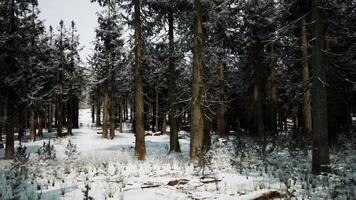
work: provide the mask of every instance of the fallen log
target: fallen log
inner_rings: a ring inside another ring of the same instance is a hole
[[[184,185],[188,183],[190,181],[187,179],[178,179],[180,180],[175,180],[169,181],[167,185],[171,186],[180,185]]]
[[[255,197],[252,199],[250,200],[268,200],[272,199],[281,198],[284,196],[283,194],[277,191],[267,191],[269,192],[265,192],[256,197]]]

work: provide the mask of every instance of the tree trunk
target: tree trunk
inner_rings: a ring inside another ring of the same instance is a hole
[[[0,149],[3,149],[4,147],[2,136],[5,132],[6,135],[6,127],[5,123],[0,123]],[[2,122],[6,122],[5,114],[4,113],[6,112],[4,112],[6,108],[4,107],[7,105],[4,105],[3,101],[0,100],[0,120],[2,120]]]
[[[227,106],[225,90],[225,62],[223,61],[221,61],[219,65],[219,80],[220,98],[218,106],[217,121],[217,131],[219,136],[222,137],[227,137],[226,122],[225,115],[226,117]]]
[[[71,136],[73,135],[72,131],[73,125],[73,98],[71,94],[67,103],[67,135]]]
[[[38,116],[39,123],[37,124],[39,124],[38,129],[38,136],[42,137],[43,135],[43,130],[45,123],[45,111],[39,111]]]
[[[134,76],[135,82],[135,134],[136,138],[135,143],[135,152],[138,160],[144,160],[146,155],[145,141],[144,118],[144,103],[143,94],[142,69],[142,50],[141,31],[141,27],[140,0],[133,0],[134,6],[134,13],[135,35],[135,78]]]
[[[123,109],[122,99],[120,99],[119,112],[119,130],[121,134],[123,131],[123,117],[124,119],[123,113],[124,107]]]
[[[167,126],[167,119],[166,114],[167,114],[165,110],[162,115],[163,115],[162,119],[162,123],[161,132],[162,134],[166,134]]]
[[[35,113],[32,109],[30,115],[30,142],[32,142],[32,143],[36,141],[36,124]]]
[[[6,139],[5,158],[8,160],[13,159],[14,153],[14,129],[13,125],[14,119],[14,113],[12,105],[8,102],[8,98],[5,99],[4,108],[4,131],[6,135]]]
[[[302,56],[303,76],[304,89],[303,98],[303,116],[304,128],[303,126],[304,133],[308,133],[307,134],[312,132],[312,125],[311,104],[311,97],[309,83],[309,79],[308,50],[308,44],[307,33],[305,17],[303,17],[302,24],[301,41],[302,39]]]
[[[156,88],[155,104],[155,116],[154,114],[155,118],[155,124],[154,122],[155,126],[155,130],[153,131],[158,132],[159,115],[159,99],[158,88]]]
[[[337,130],[336,111],[337,113],[336,106],[337,100],[336,95],[337,93],[336,84],[335,84],[337,81],[333,73],[332,66],[330,63],[329,57],[327,57],[326,60],[328,68],[326,76],[327,77],[327,81],[329,85],[327,88],[327,102],[328,106],[327,110],[328,122],[328,128],[329,144],[335,144],[337,141]],[[326,51],[330,51],[330,38],[328,32],[326,32],[325,35],[325,49]]]
[[[110,103],[110,113],[109,111],[110,115],[110,139],[114,139],[115,137],[116,121],[116,99],[113,94],[112,96],[111,94]]]
[[[97,96],[96,101],[96,119],[95,123],[96,121],[95,125],[96,127],[100,127],[101,125],[101,115],[100,117],[101,113],[101,105],[100,98],[101,97]]]
[[[124,100],[123,115],[124,119],[123,120],[125,123],[128,119],[128,100],[126,99]]]
[[[26,132],[25,127],[26,129],[26,123],[25,119],[26,113],[26,109],[23,107],[21,107],[19,113],[18,118],[19,122],[17,123],[19,123],[18,127],[19,125],[18,132],[18,140],[21,141],[22,141],[23,137],[25,136]],[[0,138],[0,143],[2,143],[1,140]],[[0,130],[1,132],[1,128]],[[1,138],[1,134],[0,136]]]
[[[193,52],[193,73],[192,90],[191,123],[191,131],[190,154],[191,161],[200,157],[202,153],[204,134],[204,117],[202,105],[204,84],[203,81],[204,56],[203,49],[203,25],[202,8],[200,0],[194,0],[195,16],[194,29]]]
[[[92,120],[92,124],[96,123],[95,122],[95,106],[96,105],[92,104],[91,115]]]
[[[322,11],[320,10],[322,6],[320,0],[314,0],[312,3],[312,14],[314,23],[313,26],[313,38],[315,38],[313,42],[312,62],[313,66],[313,85],[312,90],[313,120],[313,144],[312,167],[312,172],[315,174],[319,174],[322,172],[327,172],[329,169],[330,160],[329,157],[328,138],[327,119],[327,96],[326,87],[324,84],[326,81],[325,60],[323,52],[325,40],[324,33],[324,17]]]
[[[78,97],[74,95],[72,101],[72,128],[76,128],[75,129],[79,128],[79,101]]]
[[[49,107],[48,122],[48,131],[49,133],[52,132],[53,115],[53,107],[52,103],[49,103]]]
[[[275,78],[276,58],[274,46],[273,42],[271,45],[271,60],[269,72],[268,83],[268,110],[269,112],[267,118],[268,116],[268,127],[270,132],[274,134],[277,132],[277,100],[278,102],[277,91],[275,82]]]
[[[103,131],[103,135],[102,133],[103,138],[108,138],[108,118],[109,112],[108,114],[109,108],[109,97],[107,86],[106,87],[104,97],[103,114],[103,126],[102,124]]]
[[[168,18],[168,23],[169,31],[168,29],[169,41],[169,51],[170,55],[169,60],[169,90],[168,88],[169,96],[169,113],[170,133],[170,152],[181,152],[178,137],[178,125],[177,116],[176,95],[176,75],[177,77],[175,65],[174,38],[174,19],[173,12],[172,8],[169,9]]]

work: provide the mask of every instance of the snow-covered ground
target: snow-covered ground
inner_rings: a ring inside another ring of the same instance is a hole
[[[343,166],[354,162],[356,150],[351,146],[344,158],[349,160],[335,167],[335,169],[345,170],[345,179],[335,175],[316,177],[310,175],[310,160],[309,156],[303,156],[303,151],[299,154],[294,154],[287,150],[275,150],[273,154],[269,156],[270,165],[263,165],[260,159],[252,151],[253,146],[237,143],[239,152],[235,152],[236,148],[233,143],[213,137],[213,150],[197,164],[190,163],[188,159],[189,151],[189,138],[186,133],[181,132],[182,138],[180,142],[182,154],[168,154],[169,148],[169,136],[165,135],[157,136],[146,136],[147,159],[143,161],[137,161],[134,156],[134,134],[131,133],[129,125],[125,124],[123,133],[117,132],[114,140],[103,139],[96,128],[91,128],[90,110],[80,110],[80,129],[74,130],[74,136],[57,139],[54,133],[45,133],[45,138],[39,140],[34,143],[23,143],[27,148],[27,152],[32,154],[26,166],[30,178],[23,180],[27,184],[17,184],[15,180],[8,179],[11,165],[10,161],[0,160],[0,199],[11,199],[12,195],[22,195],[22,199],[37,199],[37,194],[43,199],[47,200],[56,199],[84,199],[85,192],[95,199],[143,199],[147,200],[168,199],[253,199],[263,193],[271,191],[277,191],[284,194],[286,198],[309,199],[332,198],[335,192],[346,191],[340,195],[341,199],[345,197],[355,198],[356,190],[356,182],[355,167]],[[43,143],[50,140],[54,147],[56,155],[56,159],[43,159],[36,153]],[[69,139],[76,147],[76,151],[68,147]],[[0,158],[4,157],[4,150],[0,150]],[[338,183],[345,188],[336,188]]]

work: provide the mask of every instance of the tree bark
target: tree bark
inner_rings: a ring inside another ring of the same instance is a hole
[[[72,128],[76,128],[75,129],[79,128],[79,100],[77,96],[73,95],[72,104]]]
[[[39,123],[37,124],[39,125],[38,128],[38,136],[42,137],[43,135],[43,130],[45,123],[45,111],[39,111],[38,115],[38,119]]]
[[[155,103],[155,124],[154,122],[155,126],[155,130],[153,131],[158,132],[159,115],[159,99],[158,88],[156,88]]]
[[[303,77],[303,84],[304,82],[303,91],[304,89],[303,98],[303,116],[304,128],[303,126],[304,133],[308,134],[312,132],[312,124],[311,103],[311,97],[309,83],[309,79],[308,50],[308,46],[307,31],[305,17],[303,17],[302,24],[301,41],[302,39],[302,57]]]
[[[110,115],[110,139],[114,139],[115,137],[116,121],[116,99],[113,94],[112,96],[111,94],[110,103],[110,113],[109,111]]]
[[[96,123],[95,122],[95,106],[96,105],[92,104],[91,115],[92,120],[92,124]]]
[[[14,129],[13,125],[14,119],[14,113],[12,105],[8,102],[8,98],[5,98],[4,108],[4,131],[6,135],[6,140],[5,155],[5,159],[9,160],[12,159],[13,159],[14,153]]]
[[[269,72],[268,83],[268,107],[269,105],[268,112],[269,110],[268,117],[268,127],[270,132],[275,134],[277,131],[277,105],[278,101],[277,92],[275,81],[275,70],[277,61],[275,52],[274,43],[271,43],[271,60]]]
[[[100,127],[101,125],[101,115],[100,117],[101,113],[101,105],[100,98],[101,97],[97,96],[96,101],[96,116],[95,125],[96,127]]]
[[[4,147],[2,136],[5,132],[6,134],[6,129],[5,131],[6,126],[4,122],[6,122],[5,113],[4,115],[5,111],[4,113],[5,110],[5,106],[2,100],[0,100],[0,105],[1,103],[0,110],[0,121],[1,119],[3,123],[0,123],[0,149],[3,149]]]
[[[52,103],[49,103],[49,107],[48,122],[48,131],[49,133],[52,132],[53,115],[53,107]]]
[[[58,82],[59,92],[57,102],[58,106],[57,107],[57,118],[58,122],[57,133],[57,137],[62,137],[63,135],[62,130],[64,121],[63,98],[63,77],[64,63],[61,62],[59,67],[61,68],[58,73]],[[61,52],[63,53],[63,21],[61,21],[60,24],[60,42],[59,47]],[[59,55],[62,57],[63,57],[63,55]],[[63,60],[65,59],[60,59]]]
[[[177,77],[175,65],[174,38],[174,15],[172,8],[170,8],[168,14],[168,23],[169,31],[168,29],[169,41],[169,51],[170,55],[169,60],[169,86],[168,90],[169,94],[169,113],[170,133],[170,152],[181,152],[178,137],[178,123],[177,116],[176,95],[176,75]]]
[[[162,134],[166,134],[167,126],[167,119],[166,114],[167,114],[165,110],[162,114],[163,116],[162,117],[162,121],[161,132]]]
[[[217,131],[219,136],[222,137],[227,137],[226,122],[225,115],[226,117],[227,106],[225,90],[225,65],[226,65],[224,61],[221,61],[219,65],[219,77],[218,75],[219,81],[220,97],[218,106],[217,123]]]
[[[32,143],[36,141],[36,124],[35,113],[32,109],[30,115],[30,142],[32,142]]]
[[[107,88],[106,86],[104,97],[103,114],[103,126],[102,124],[103,131],[103,135],[102,133],[103,138],[108,138],[108,118],[109,112],[108,114],[109,108],[109,95],[107,89]]]
[[[203,25],[202,8],[200,0],[194,0],[195,17],[194,26],[193,54],[193,79],[192,83],[191,120],[191,130],[190,153],[190,159],[192,160],[196,159],[200,157],[202,153],[204,134],[204,117],[202,105],[204,84],[203,81],[204,56],[203,49]]]
[[[67,135],[73,135],[72,131],[73,125],[73,99],[72,95],[70,95],[69,100],[67,102]]]
[[[124,119],[123,113],[124,107],[123,109],[122,99],[120,99],[119,112],[119,130],[121,134],[123,131],[123,117]]]
[[[135,144],[135,152],[138,160],[144,160],[146,155],[145,141],[144,118],[144,105],[143,92],[142,69],[142,46],[141,31],[141,27],[140,0],[133,0],[134,6],[134,13],[135,35],[135,73],[134,77],[135,81],[135,137],[136,135]]]
[[[329,170],[330,159],[329,158],[328,138],[327,119],[327,95],[325,81],[326,83],[325,58],[323,52],[325,40],[324,33],[324,16],[321,9],[321,0],[313,0],[312,5],[312,14],[314,23],[313,26],[313,38],[315,38],[313,42],[312,57],[313,81],[312,94],[313,116],[313,142],[312,165],[312,172],[315,174],[319,174],[323,172],[328,172]]]

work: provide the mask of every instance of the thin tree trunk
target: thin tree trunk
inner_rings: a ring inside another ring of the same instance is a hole
[[[57,121],[58,119],[57,136],[62,138],[63,134],[62,132],[64,120],[64,111],[63,106],[64,108],[63,101],[63,95],[64,91],[63,86],[63,77],[64,63],[61,62],[59,68],[60,66],[61,70],[59,70],[58,78],[59,90],[57,105],[58,103],[57,110]],[[64,25],[62,20],[60,23],[60,41],[59,47],[60,45],[60,50],[62,53],[64,49],[63,46],[63,31]],[[63,55],[60,56],[63,57]],[[63,60],[65,59],[60,59]]]
[[[77,96],[73,95],[72,104],[71,103],[72,107],[72,128],[76,129],[79,128],[79,100]]]
[[[123,117],[124,119],[123,113],[124,107],[123,109],[122,99],[120,99],[119,112],[119,130],[121,134],[123,131]]]
[[[313,0],[312,3],[312,14],[314,23],[313,26],[313,38],[315,38],[313,42],[313,50],[312,54],[313,68],[313,82],[312,93],[313,115],[313,144],[312,167],[312,172],[315,174],[319,174],[323,172],[328,172],[329,168],[330,161],[329,156],[328,139],[327,118],[327,96],[326,87],[324,84],[326,81],[326,77],[325,60],[323,52],[325,40],[324,33],[324,17],[321,10],[322,5],[320,0]]]
[[[225,137],[227,136],[226,123],[226,119],[225,119],[227,108],[226,102],[225,85],[225,62],[223,61],[221,61],[219,65],[219,79],[220,97],[220,101],[218,105],[217,124],[218,131],[217,129],[217,131],[220,137]]]
[[[102,124],[103,131],[103,135],[102,133],[103,138],[108,138],[108,118],[109,112],[108,114],[109,108],[109,95],[106,87],[104,97],[103,114],[103,126]]]
[[[304,89],[303,98],[303,116],[304,128],[303,126],[304,133],[308,133],[307,134],[312,132],[312,125],[311,104],[311,97],[309,83],[309,79],[308,50],[308,46],[307,31],[305,17],[303,17],[302,24],[301,41],[302,39],[302,56],[303,76]]]
[[[12,105],[8,102],[8,98],[5,98],[4,103],[5,108],[4,111],[4,131],[6,135],[6,139],[5,158],[8,160],[13,159],[14,153],[14,129],[13,124],[14,118]]]
[[[92,120],[92,124],[96,123],[95,122],[95,106],[96,105],[92,104],[91,115]]]
[[[100,98],[101,97],[97,96],[96,101],[96,119],[95,123],[96,121],[95,125],[96,127],[100,127],[101,125],[101,105]]]
[[[109,111],[110,115],[110,139],[114,139],[115,137],[116,121],[116,99],[113,94],[112,96],[111,94],[110,103],[110,113]]]
[[[159,115],[159,99],[158,88],[156,88],[155,103],[155,130],[153,131],[158,132]]]
[[[204,134],[204,120],[202,104],[203,96],[202,98],[204,85],[203,80],[204,57],[203,48],[203,25],[202,8],[200,0],[194,0],[195,16],[194,29],[193,52],[193,77],[192,90],[191,123],[191,131],[190,154],[191,161],[200,157],[202,153]]]
[[[37,124],[39,124],[38,129],[38,136],[42,137],[43,135],[43,130],[45,122],[45,112],[43,111],[39,111],[38,116],[39,120],[38,118],[39,123]]]
[[[71,94],[67,103],[67,135],[69,135],[69,136],[73,135],[72,131],[73,125],[73,98]]]
[[[144,106],[143,91],[142,74],[141,76],[142,70],[142,50],[141,31],[141,27],[140,0],[133,0],[134,6],[134,13],[135,35],[135,92],[135,134],[136,138],[135,143],[135,152],[138,160],[144,160],[146,155],[145,141],[144,118]]]
[[[35,113],[32,109],[30,115],[30,142],[32,142],[32,143],[36,141],[36,124]]]
[[[3,149],[4,147],[2,136],[5,132],[6,134],[5,128],[6,130],[6,126],[4,122],[6,122],[5,114],[4,113],[6,112],[4,112],[6,108],[5,107],[4,103],[1,99],[0,101],[0,121],[1,119],[3,123],[0,123],[0,149]]]

